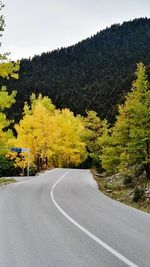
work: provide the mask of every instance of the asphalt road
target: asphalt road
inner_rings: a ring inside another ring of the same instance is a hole
[[[135,267],[150,267],[150,215],[112,200],[107,197],[98,191],[96,183],[92,178],[90,172],[86,170],[78,170],[56,169],[39,176],[28,179],[19,179],[18,177],[19,182],[6,186],[0,187],[0,267],[86,267],[124,267],[128,266]]]

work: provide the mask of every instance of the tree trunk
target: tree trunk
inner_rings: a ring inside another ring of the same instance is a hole
[[[144,171],[145,169],[147,179],[150,179],[150,164],[144,164]]]

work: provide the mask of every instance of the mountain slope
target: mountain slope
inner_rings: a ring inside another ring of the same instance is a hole
[[[20,112],[24,101],[28,100],[32,92],[38,93],[40,92],[44,95],[48,95],[56,106],[60,108],[64,107],[68,107],[76,113],[86,114],[84,111],[93,109],[102,117],[106,117],[112,120],[116,114],[117,104],[122,102],[126,93],[130,89],[137,63],[141,61],[146,65],[149,73],[150,57],[150,19],[145,18],[141,18],[128,22],[124,22],[122,25],[116,24],[73,46],[56,50],[48,53],[44,53],[40,56],[36,56],[29,60],[25,59],[21,60],[19,76],[20,76],[20,81],[9,81],[8,87],[10,91],[14,89],[18,90],[15,117],[17,120],[20,116]]]

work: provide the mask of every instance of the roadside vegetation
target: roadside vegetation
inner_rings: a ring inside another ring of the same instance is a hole
[[[99,155],[99,160],[101,167],[101,171],[105,171],[104,175],[98,174],[96,179],[101,190],[112,197],[123,202],[150,212],[150,84],[146,72],[145,66],[141,63],[137,65],[136,79],[133,83],[131,91],[127,96],[124,105],[119,106],[118,113],[115,124],[111,127],[106,129],[103,133],[101,137],[98,138],[97,142],[101,148],[101,152]]]
[[[105,174],[99,174],[94,170],[92,170],[93,175],[96,181],[101,192],[114,199],[123,203],[142,210],[142,211],[149,212],[150,214],[150,180],[147,180],[144,175],[139,176],[141,177],[128,178],[123,176],[119,174],[108,176]]]
[[[0,186],[5,185],[16,182],[17,181],[13,178],[0,178]]]

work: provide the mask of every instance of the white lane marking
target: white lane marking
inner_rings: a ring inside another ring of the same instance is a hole
[[[123,262],[129,266],[132,267],[137,267],[139,266],[135,264],[121,254],[119,252],[112,248],[100,239],[90,232],[77,222],[62,209],[56,201],[54,197],[54,190],[56,186],[70,171],[68,171],[60,177],[54,184],[52,187],[50,194],[52,201],[58,210],[73,224],[83,232],[96,242],[101,246],[107,250],[112,254],[118,258]]]

